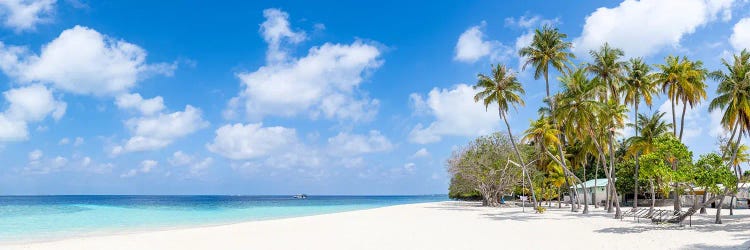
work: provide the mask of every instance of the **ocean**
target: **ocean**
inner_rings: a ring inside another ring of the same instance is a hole
[[[401,196],[310,196],[306,199],[295,199],[291,196],[216,196],[210,195],[188,196],[65,195],[63,196],[0,196],[0,242],[17,242],[50,240],[69,237],[176,228],[227,224],[246,221],[286,218],[349,211],[404,204],[441,201],[449,200],[446,195]]]

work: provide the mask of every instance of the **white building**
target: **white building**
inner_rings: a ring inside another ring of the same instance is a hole
[[[584,183],[587,191],[588,199],[587,198],[589,205],[595,203],[594,198],[596,198],[596,202],[598,202],[598,204],[602,204],[606,202],[606,186],[609,181],[605,178],[601,179],[595,179],[589,180]],[[584,185],[579,183],[576,187],[578,195],[578,199],[582,204],[584,201],[584,194],[583,189]],[[569,188],[571,189],[574,187],[572,186]],[[570,200],[569,198],[565,200]]]

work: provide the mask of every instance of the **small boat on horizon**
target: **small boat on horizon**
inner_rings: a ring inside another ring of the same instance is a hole
[[[298,195],[294,195],[293,198],[298,199],[307,199],[307,195],[305,194],[296,194]]]

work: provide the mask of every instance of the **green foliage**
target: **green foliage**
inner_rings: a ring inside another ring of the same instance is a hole
[[[482,195],[472,187],[470,182],[462,177],[461,175],[455,175],[451,178],[448,195],[450,199],[465,200],[482,200]]]
[[[542,213],[546,212],[546,207],[542,206],[538,206],[535,209],[537,214],[538,213]]]
[[[695,184],[702,187],[706,187],[709,192],[714,193],[718,193],[722,191],[719,185],[720,184],[730,188],[730,190],[736,188],[737,179],[729,168],[725,167],[721,156],[714,153],[703,155],[701,155],[695,165],[693,176]]]
[[[617,164],[616,171],[615,176],[616,174],[616,188],[620,193],[627,194],[631,193],[634,189],[635,180],[634,179],[635,161],[632,159],[627,159],[629,160],[622,161]],[[639,177],[640,194],[646,193],[647,189],[642,188],[644,187],[648,187],[649,183],[646,179]],[[641,162],[641,168],[643,165]]]

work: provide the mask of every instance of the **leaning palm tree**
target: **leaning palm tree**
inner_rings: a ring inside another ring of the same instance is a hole
[[[499,116],[503,119],[508,131],[509,138],[524,172],[528,173],[525,162],[515,142],[510,125],[507,118],[507,113],[511,107],[515,110],[519,106],[526,105],[521,95],[525,94],[525,91],[513,72],[503,65],[492,66],[491,75],[478,74],[478,79],[474,89],[480,90],[474,97],[475,102],[482,102],[488,111],[490,105],[497,104]],[[531,190],[534,207],[537,208],[537,203],[536,194],[532,185],[530,188]],[[525,175],[531,185],[532,182],[529,175]]]
[[[526,60],[522,67],[523,71],[530,63],[535,69],[533,78],[538,79],[544,76],[546,87],[546,98],[550,99],[549,72],[550,65],[559,72],[569,68],[567,65],[571,62],[570,59],[575,58],[574,54],[569,51],[572,47],[572,43],[564,41],[567,35],[558,31],[558,29],[548,25],[544,25],[541,30],[537,29],[530,45],[521,49],[518,54]]]
[[[715,71],[710,73],[710,77],[719,82],[717,90],[717,95],[711,102],[709,106],[709,111],[720,109],[724,110],[722,117],[721,123],[724,128],[732,132],[725,147],[730,150],[724,150],[724,158],[728,151],[732,151],[727,162],[729,167],[735,162],[740,148],[732,145],[741,145],[742,135],[748,133],[750,129],[750,53],[746,50],[742,50],[739,55],[734,55],[731,65],[727,60],[722,59],[722,64],[726,71]],[[725,189],[724,196],[730,189]],[[735,136],[739,131],[739,135],[735,138]],[[719,221],[718,213],[717,215],[717,221]],[[701,213],[705,212],[701,209]]]
[[[620,58],[624,56],[624,52],[620,49],[611,47],[607,42],[597,50],[592,50],[589,52],[592,57],[594,62],[587,65],[586,69],[595,76],[596,80],[598,80],[602,87],[606,89],[603,93],[608,93],[608,97],[603,95],[601,98],[604,103],[608,99],[612,99],[619,103],[619,87],[620,81],[623,77],[626,62],[620,60]]]
[[[637,120],[639,116],[638,109],[641,99],[644,101],[649,108],[652,106],[653,95],[656,94],[657,89],[653,77],[650,73],[651,68],[647,64],[643,62],[642,58],[632,58],[627,64],[626,68],[627,74],[619,91],[624,95],[624,103],[632,103],[634,110],[634,114],[633,118],[636,119],[635,124],[639,124]],[[639,188],[638,183],[639,157],[640,153],[634,154],[635,160],[635,165],[634,178],[635,182],[634,189],[634,197],[633,208],[637,210]],[[635,125],[635,137],[638,137],[639,127]]]

